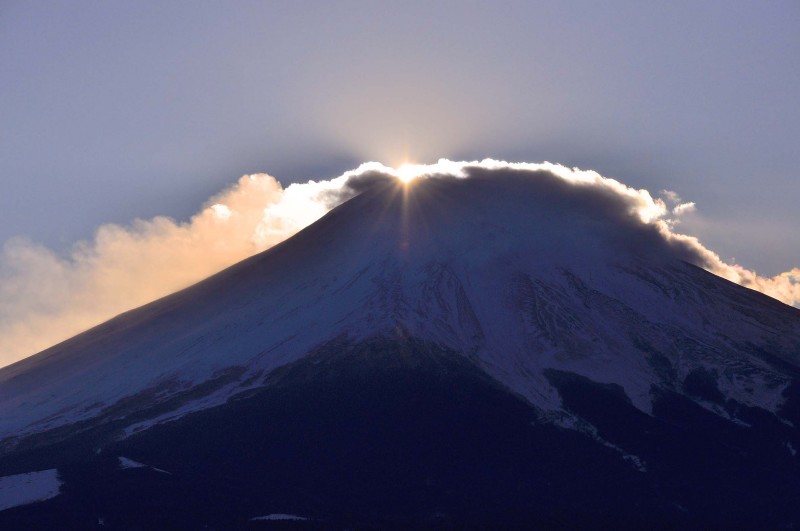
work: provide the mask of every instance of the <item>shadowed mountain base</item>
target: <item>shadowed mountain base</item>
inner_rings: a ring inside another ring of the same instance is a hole
[[[678,395],[660,391],[654,417],[634,409],[620,389],[565,372],[549,371],[548,376],[561,393],[566,408],[597,428],[594,436],[544,423],[535,409],[509,392],[459,354],[413,339],[375,339],[357,344],[337,342],[300,361],[274,371],[259,389],[237,396],[222,406],[202,411],[104,447],[99,454],[73,450],[93,446],[86,433],[62,444],[57,451],[72,458],[58,469],[64,482],[61,495],[45,502],[0,512],[1,529],[261,529],[567,527],[659,527],[714,526],[777,527],[797,520],[800,512],[789,494],[799,492],[800,470],[781,445],[785,436],[797,433],[754,411],[751,416],[755,429],[747,429],[723,420]],[[268,514],[291,514],[310,518],[306,521],[250,521]],[[146,467],[120,470],[116,456],[125,456],[170,473]],[[0,460],[2,468],[12,467],[15,460],[33,461],[23,451]],[[623,456],[622,448],[644,462],[645,473]]]

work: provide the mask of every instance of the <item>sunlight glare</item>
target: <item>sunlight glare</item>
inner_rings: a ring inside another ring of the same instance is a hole
[[[395,170],[395,173],[398,179],[400,179],[403,183],[407,185],[413,180],[420,175],[420,166],[418,165],[408,163],[404,163]]]

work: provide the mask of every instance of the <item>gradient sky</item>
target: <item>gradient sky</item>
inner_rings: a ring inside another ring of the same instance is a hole
[[[552,161],[594,170],[655,193],[666,188],[697,204],[698,212],[685,217],[681,228],[727,258],[768,276],[800,265],[800,3],[795,1],[711,2],[468,2],[181,2],[3,1],[0,5],[0,243],[21,235],[63,253],[106,222],[124,223],[161,214],[181,220],[194,213],[205,200],[246,173],[267,172],[284,182],[334,177],[368,159],[396,165],[406,158],[419,162],[490,157],[519,161]]]

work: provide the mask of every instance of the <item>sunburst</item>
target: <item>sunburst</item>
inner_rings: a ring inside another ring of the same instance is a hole
[[[395,174],[399,180],[403,182],[403,184],[407,185],[409,184],[420,175],[420,166],[415,164],[405,163],[395,169]]]

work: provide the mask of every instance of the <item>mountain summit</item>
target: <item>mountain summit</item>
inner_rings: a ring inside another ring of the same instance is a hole
[[[780,527],[800,524],[800,431],[800,310],[710,274],[692,246],[666,234],[629,200],[609,189],[568,182],[547,171],[472,168],[467,178],[436,176],[404,183],[378,173],[360,175],[349,182],[350,199],[287,241],[185,290],[128,313],[0,371],[0,473],[8,482],[29,472],[57,469],[61,494],[37,503],[0,510],[0,525],[91,527],[101,520],[106,529],[296,526],[300,528],[627,525]]]

